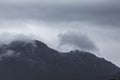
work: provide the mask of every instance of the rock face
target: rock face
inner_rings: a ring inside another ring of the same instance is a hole
[[[105,80],[109,79],[109,76],[111,76],[119,72],[120,70],[120,69],[110,62],[109,62],[102,58],[99,58],[92,54],[88,52],[79,51],[77,50],[66,53],[61,53],[48,47],[48,46],[41,42],[36,40],[32,41],[34,42],[27,42],[29,43],[22,41],[14,41],[11,43],[6,45],[2,45],[0,48],[0,80],[52,80],[50,79],[55,80]]]

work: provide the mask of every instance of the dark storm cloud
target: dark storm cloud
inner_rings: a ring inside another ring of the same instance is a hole
[[[120,1],[116,0],[114,1],[110,0],[106,0],[106,1],[101,0],[101,3],[100,0],[89,0],[82,1],[84,0],[78,1],[72,1],[70,2],[67,0],[64,2],[65,1],[58,2],[54,0],[48,1],[46,0],[46,2],[44,1],[36,1],[30,0],[29,2],[25,1],[24,3],[24,1],[20,3],[18,0],[18,2],[13,0],[13,3],[5,3],[5,1],[0,4],[0,18],[2,19],[24,20],[34,20],[39,21],[56,22],[74,22],[72,21],[84,22],[96,24],[101,25],[101,24],[104,25],[118,26],[120,25],[119,20],[120,22],[120,8],[119,10],[120,5]]]
[[[97,49],[96,45],[95,44],[88,36],[84,34],[79,34],[81,33],[78,34],[73,32],[70,32],[62,34],[59,35],[60,41],[60,46],[67,45],[76,47],[83,50],[96,51]]]

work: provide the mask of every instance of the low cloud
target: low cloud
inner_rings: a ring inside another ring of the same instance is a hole
[[[71,47],[69,46],[75,47],[82,50],[95,51],[98,49],[94,42],[85,34],[80,33],[82,34],[80,34],[72,32],[66,32],[68,33],[61,34],[59,35],[60,41],[59,47],[60,46],[70,45],[68,46]]]
[[[1,54],[1,57],[15,57],[16,56],[17,57],[21,54],[19,53],[18,53],[13,50],[6,50],[6,52]]]
[[[4,33],[0,34],[0,45],[12,43],[10,42],[15,41],[19,41],[32,42],[33,39],[34,41],[34,37],[31,35],[18,34],[8,33]]]

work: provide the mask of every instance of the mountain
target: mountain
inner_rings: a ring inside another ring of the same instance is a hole
[[[109,62],[102,58],[99,58],[92,54],[91,53],[77,50],[71,51],[67,53],[62,53],[52,49],[42,42],[37,40],[34,40],[30,42],[24,41],[14,41],[9,44],[4,45],[0,46],[0,80],[106,80],[110,78],[111,78],[112,75],[114,75],[120,71],[120,69],[116,66],[110,62]]]

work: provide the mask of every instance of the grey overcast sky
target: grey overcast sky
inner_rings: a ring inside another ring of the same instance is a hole
[[[8,40],[14,40],[11,38],[16,37],[17,34],[22,35],[30,36],[30,38],[33,38],[43,41],[49,45],[51,47],[60,51],[66,51],[74,49],[78,49],[82,50],[91,51],[96,55],[102,57],[103,57],[108,60],[111,61],[117,65],[120,66],[120,1],[118,0],[1,0],[0,3],[0,33],[1,43],[5,42],[5,43],[10,41]]]

